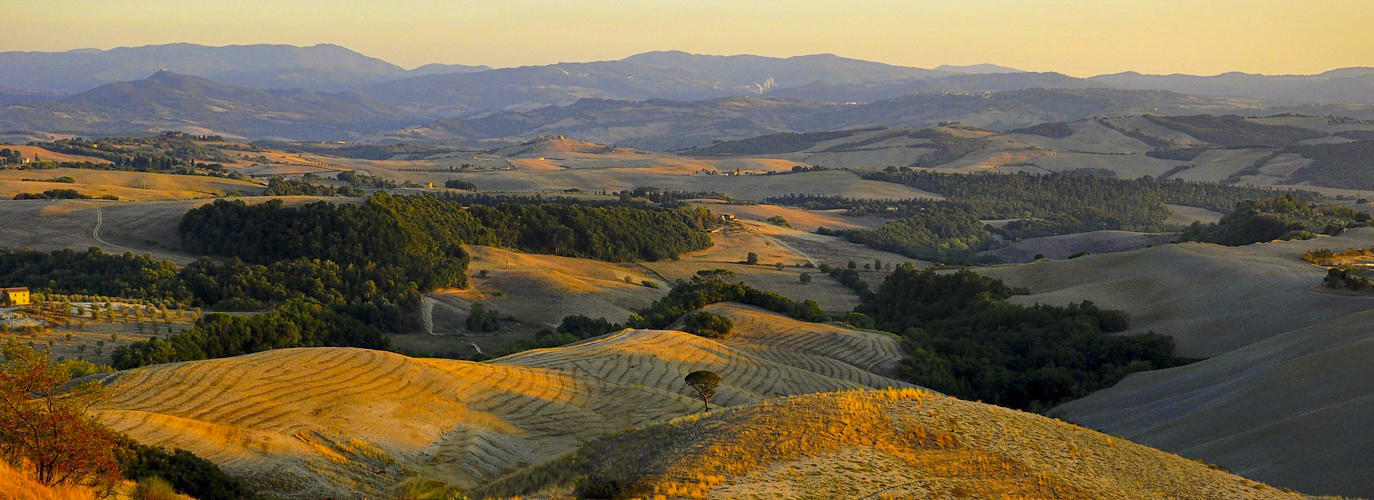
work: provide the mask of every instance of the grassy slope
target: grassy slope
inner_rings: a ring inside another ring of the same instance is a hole
[[[73,189],[84,194],[95,197],[110,194],[117,196],[121,199],[137,201],[207,198],[233,191],[244,193],[260,193],[264,188],[258,183],[216,177],[140,172],[79,169],[17,170],[0,170],[0,197],[9,198],[21,193],[38,193],[52,189]],[[75,179],[77,183],[27,182],[21,179],[48,179],[69,176]]]
[[[690,370],[711,369],[725,380],[713,402],[731,407],[776,396],[864,388],[909,386],[868,371],[896,362],[896,340],[883,335],[793,322],[754,309],[722,310],[741,318],[738,336],[720,342],[674,331],[627,330],[568,347],[530,351],[484,363],[406,357],[378,351],[336,348],[286,349],[232,358],[157,366],[120,373],[108,380],[114,397],[97,411],[107,424],[144,442],[183,447],[253,479],[259,486],[290,496],[346,495],[358,491],[380,493],[409,474],[436,478],[468,488],[527,463],[538,463],[574,449],[582,440],[691,413],[700,403],[681,380]]]
[[[49,487],[35,481],[26,473],[14,468],[4,461],[0,461],[0,496],[7,500],[86,500],[95,499],[96,495],[89,488],[69,486]]]
[[[1368,327],[1374,311],[1365,311],[1274,336],[1217,357],[1178,368],[1132,375],[1113,387],[1066,404],[1057,410],[1075,422],[1194,458],[1220,464],[1241,475],[1314,494],[1374,496],[1374,483],[1370,482],[1367,459],[1374,448],[1374,438],[1365,430],[1374,423],[1374,405],[1369,396],[1374,390],[1374,372],[1367,361],[1374,356],[1374,336]]]
[[[1101,307],[1124,310],[1132,316],[1132,331],[1152,330],[1175,337],[1180,355],[1192,357],[1212,357],[1283,332],[1310,326],[1369,308],[1369,298],[1336,296],[1312,290],[1326,272],[1299,260],[1302,253],[1311,249],[1374,246],[1374,229],[1356,229],[1338,237],[1321,237],[1313,240],[1258,244],[1239,247],[1225,247],[1208,244],[1175,244],[1113,254],[1098,254],[1065,261],[1048,261],[984,269],[981,273],[1007,281],[1008,285],[1028,287],[1032,294],[1015,299],[1020,301],[1060,304],[1090,299]]]
[[[1179,244],[1108,255],[1094,255],[1072,260],[990,268],[983,271],[1034,292],[1020,301],[1060,303],[1090,298],[1099,305],[1129,311],[1135,330],[1149,329],[1175,337],[1182,355],[1211,357],[1188,366],[1132,375],[1115,386],[1061,406],[1055,413],[1075,422],[1185,456],[1215,463],[1246,476],[1314,494],[1374,495],[1374,483],[1369,482],[1366,458],[1374,446],[1361,429],[1374,425],[1369,399],[1374,372],[1364,360],[1371,357],[1368,327],[1374,298],[1328,293],[1318,288],[1325,271],[1298,260],[1304,251],[1317,248],[1367,247],[1374,243],[1374,229],[1356,229],[1337,237],[1232,247],[1197,244]]]
[[[908,389],[827,393],[791,397],[676,419],[666,424],[603,438],[560,460],[512,475],[476,492],[477,496],[568,496],[580,480],[615,481],[626,496],[813,498],[919,497],[1114,498],[1170,497],[1181,498],[1294,498],[1298,497],[1182,458],[1045,417]]]

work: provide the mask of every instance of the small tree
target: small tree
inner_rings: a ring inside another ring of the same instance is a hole
[[[800,274],[799,279],[801,284],[809,284],[812,280],[811,274],[805,272]]]
[[[87,414],[88,409],[105,397],[104,388],[98,382],[90,381],[67,388],[72,376],[70,369],[62,363],[49,363],[47,352],[36,351],[11,339],[4,347],[5,361],[0,366],[0,456],[12,463],[25,461],[33,467],[36,480],[46,485],[69,484],[109,484],[117,478],[119,471],[113,453],[116,435]]]
[[[753,252],[748,252],[745,263],[751,265],[758,264],[758,257],[757,253]]]
[[[685,382],[699,393],[703,401],[704,407],[703,411],[709,411],[709,400],[714,394],[716,387],[719,385],[720,379],[719,375],[714,372],[705,370],[690,372],[685,378]]]
[[[853,260],[849,260],[847,266],[848,269],[853,270],[857,269],[857,263]]]

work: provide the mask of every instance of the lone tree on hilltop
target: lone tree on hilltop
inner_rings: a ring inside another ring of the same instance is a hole
[[[699,393],[704,403],[704,411],[709,411],[709,399],[714,395],[715,389],[719,384],[720,380],[719,375],[714,372],[705,370],[690,372],[685,378],[685,382]]]

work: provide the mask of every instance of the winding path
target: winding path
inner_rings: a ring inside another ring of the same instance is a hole
[[[92,229],[92,238],[102,245],[122,250],[127,252],[138,253],[138,251],[119,245],[111,243],[103,239],[99,234],[103,224],[103,207],[99,203],[84,201],[78,203],[84,203],[94,206],[96,211],[96,219],[94,227]]]

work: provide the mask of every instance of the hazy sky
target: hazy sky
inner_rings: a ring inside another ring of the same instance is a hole
[[[1216,74],[1222,72],[1309,73],[1350,66],[1374,66],[1374,0],[948,0],[756,0],[752,1],[468,0],[240,0],[236,1],[138,0],[0,0],[0,18],[4,18],[0,50],[59,50],[189,42],[211,45],[270,43],[302,45],[334,43],[408,67],[435,62],[504,66],[615,59],[643,51],[673,49],[712,54],[750,53],[777,56],[826,53],[919,67],[987,62],[1040,71],[1057,71],[1080,76],[1128,70],[1156,73]]]

